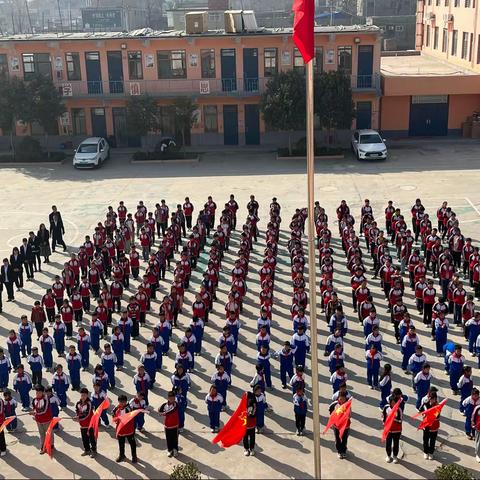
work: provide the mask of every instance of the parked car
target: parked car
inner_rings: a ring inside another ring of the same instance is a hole
[[[358,160],[364,160],[375,159],[384,160],[387,158],[388,154],[387,148],[384,140],[376,130],[355,130],[352,136],[351,143],[352,150]]]
[[[82,141],[76,150],[73,160],[73,166],[76,168],[92,168],[99,167],[110,155],[110,148],[106,139],[99,137],[91,137]]]

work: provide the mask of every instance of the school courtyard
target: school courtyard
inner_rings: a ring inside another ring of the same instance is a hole
[[[440,398],[450,398],[442,413],[437,452],[433,461],[423,460],[422,433],[416,429],[419,421],[408,418],[415,414],[415,397],[409,377],[400,370],[401,352],[395,341],[378,280],[373,280],[370,271],[367,276],[381,321],[385,360],[393,365],[393,385],[411,397],[405,411],[401,449],[404,456],[398,465],[385,463],[385,449],[380,440],[382,425],[378,405],[380,394],[366,385],[363,331],[351,306],[350,282],[338,237],[335,210],[342,199],[346,199],[358,224],[361,203],[369,197],[379,224],[384,227],[383,210],[390,199],[403,210],[410,223],[409,210],[419,196],[432,219],[443,200],[447,200],[459,217],[462,233],[480,241],[480,144],[473,141],[415,141],[389,144],[390,157],[385,163],[360,163],[349,156],[343,160],[316,161],[316,197],[329,215],[335,253],[335,285],[350,323],[345,347],[348,384],[354,399],[347,460],[337,459],[332,431],[322,437],[322,478],[433,478],[433,470],[442,463],[457,463],[478,471],[472,442],[464,436],[464,418],[458,410],[458,397],[452,397],[443,367],[443,359],[436,356],[433,343],[414,306],[412,294],[407,285],[406,300],[430,363]],[[282,227],[272,329],[272,348],[278,350],[291,335],[290,309],[292,292],[287,245],[290,219],[295,209],[306,206],[306,168],[303,161],[277,160],[273,152],[243,149],[227,151],[221,149],[204,155],[199,163],[132,165],[127,155],[116,154],[98,171],[75,171],[71,165],[47,166],[0,167],[1,188],[0,257],[7,256],[28,232],[47,220],[51,205],[56,204],[64,219],[67,245],[73,251],[104,217],[109,204],[116,209],[121,199],[131,212],[142,199],[150,210],[163,198],[171,208],[189,196],[197,211],[210,194],[220,208],[233,192],[240,206],[238,221],[245,220],[248,198],[253,193],[260,204],[260,229],[263,233],[270,201],[274,195],[282,206]],[[296,437],[291,392],[280,388],[278,361],[271,360],[274,389],[265,394],[274,411],[266,415],[266,432],[257,436],[256,456],[245,458],[241,445],[224,450],[213,444],[204,400],[214,368],[213,360],[218,350],[217,341],[224,323],[224,307],[230,284],[230,274],[238,243],[238,233],[233,233],[231,251],[225,255],[218,299],[204,336],[204,354],[196,360],[184,431],[180,438],[180,456],[176,459],[167,458],[164,432],[160,417],[155,412],[146,417],[146,433],[137,435],[139,464],[115,463],[118,447],[112,429],[100,428],[97,459],[83,458],[78,424],[70,420],[79,393],[69,392],[69,407],[61,413],[63,430],[56,436],[54,459],[37,454],[38,430],[29,416],[22,416],[18,433],[7,435],[8,455],[0,459],[0,478],[167,478],[176,464],[196,462],[205,478],[311,478],[313,474],[313,452],[311,408],[305,437]],[[258,314],[259,270],[265,244],[261,235],[251,258],[247,298],[241,320],[243,325],[233,375],[233,384],[227,399],[231,414],[254,374],[256,322]],[[53,282],[53,276],[60,273],[66,253],[54,253],[50,264],[16,295],[16,303],[5,303],[0,319],[0,343],[4,348],[8,330],[17,327],[21,313],[29,314],[32,305]],[[118,387],[109,397],[115,402],[117,393],[134,394],[132,379],[151,329],[141,329],[143,341],[134,341],[131,355],[126,355],[126,368],[118,374]],[[327,362],[322,353],[327,334],[323,313],[319,315],[321,422],[325,426],[332,392]],[[155,409],[165,401],[174,362],[172,351],[149,399]],[[205,266],[207,248],[194,274],[178,324],[184,329],[190,321],[191,304]],[[466,360],[474,369],[474,378],[479,379],[478,360],[466,352]],[[156,300],[146,321],[154,327],[159,304]],[[450,330],[449,338],[466,344],[458,327]],[[92,366],[89,373],[82,373],[82,383],[91,389]],[[183,330],[174,330],[173,349]],[[307,397],[311,397],[311,379],[307,376]],[[97,358],[91,353],[90,364],[96,364]],[[371,267],[370,257],[366,256],[367,270]],[[227,421],[227,414],[222,413],[221,422]],[[161,285],[161,293],[170,284]],[[52,377],[44,374],[44,382]]]

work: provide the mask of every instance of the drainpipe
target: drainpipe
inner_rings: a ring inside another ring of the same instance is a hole
[[[474,0],[475,2],[474,24],[473,33],[473,40],[471,43],[471,48],[473,48],[475,44],[476,42],[477,44],[477,59],[479,56],[480,50],[480,42],[477,42],[477,30],[478,16],[479,2],[480,0]],[[476,60],[474,55],[472,51],[471,54],[471,58],[472,56],[471,65],[471,66],[473,70],[476,63]]]

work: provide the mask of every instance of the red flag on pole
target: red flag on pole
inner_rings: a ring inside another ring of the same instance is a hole
[[[332,427],[336,427],[338,430],[340,439],[342,439],[344,433],[347,426],[349,422],[352,402],[352,397],[347,402],[342,405],[338,405],[331,414],[323,433],[324,434]]]
[[[117,423],[116,432],[117,437],[131,420],[132,422],[133,420],[138,414],[143,413],[149,413],[148,410],[140,409],[129,412],[121,417],[117,417],[113,419]]]
[[[211,443],[219,443],[223,448],[227,448],[231,446],[239,443],[246,433],[247,417],[246,409],[247,407],[247,394],[244,393],[238,407],[219,433],[214,438]]]
[[[395,419],[397,412],[403,400],[401,397],[393,407],[389,415],[386,419],[384,423],[384,427],[381,439],[383,443],[386,439],[393,423]]]
[[[54,427],[61,421],[61,418],[57,417],[55,417],[51,420],[45,435],[45,439],[43,447],[43,450],[48,454],[51,459],[52,457],[52,436]]]
[[[443,408],[447,401],[447,399],[445,399],[437,405],[425,411],[420,412],[410,418],[414,419],[417,418],[421,415],[423,416],[423,421],[419,424],[418,429],[423,429],[427,427],[431,427],[433,423],[437,420]]]
[[[6,417],[4,421],[0,426],[0,433],[12,422],[16,419],[16,416],[8,416],[10,417]]]
[[[105,398],[95,411],[90,421],[89,428],[93,428],[95,440],[96,439],[98,438],[99,424],[100,418],[104,410],[108,409],[110,405],[110,402],[108,398]]]
[[[295,12],[293,28],[293,39],[303,58],[305,65],[314,58],[314,22],[315,0],[294,0],[292,10]]]

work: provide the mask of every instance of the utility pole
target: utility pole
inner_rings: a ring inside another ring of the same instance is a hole
[[[33,35],[34,32],[33,29],[30,13],[29,11],[28,0],[25,0],[25,7],[29,24],[30,29],[30,33]]]
[[[57,0],[57,4],[59,17],[60,22],[61,32],[63,35],[64,31],[62,17],[61,13],[60,0]]]

